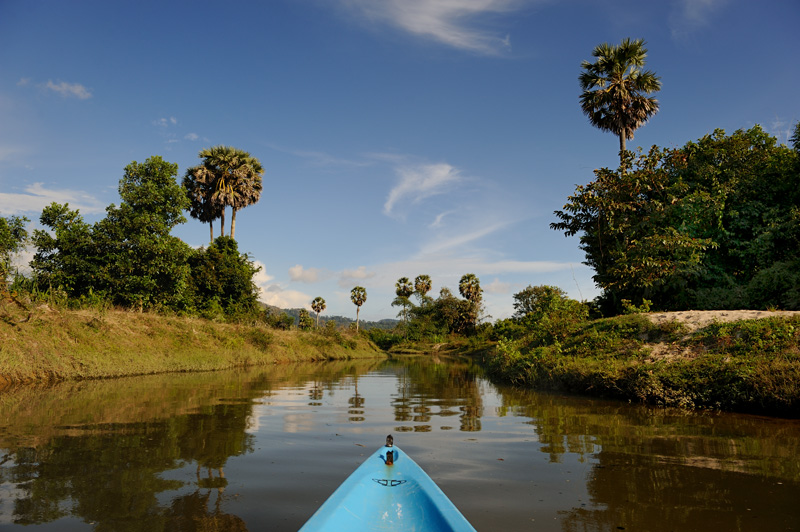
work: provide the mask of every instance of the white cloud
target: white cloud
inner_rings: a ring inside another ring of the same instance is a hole
[[[92,93],[87,88],[80,84],[76,83],[69,83],[65,82],[55,83],[51,80],[49,80],[44,86],[46,89],[51,90],[60,94],[64,97],[76,97],[82,100],[92,98]]]
[[[492,15],[502,15],[514,12],[533,2],[528,0],[342,0],[344,5],[371,21],[392,25],[413,35],[434,40],[452,47],[484,55],[495,55],[509,48],[510,36],[479,27],[478,23],[487,21]]]
[[[360,266],[354,270],[344,270],[340,272],[338,284],[343,288],[347,288],[354,282],[359,282],[376,276],[376,274],[367,270],[365,266]]]
[[[484,286],[484,291],[488,293],[497,294],[506,294],[510,293],[511,289],[511,284],[506,282],[501,282],[496,276],[492,282]]]
[[[278,284],[273,284],[264,287],[260,287],[260,295],[259,299],[263,302],[270,305],[285,309],[292,308],[308,308],[310,302],[313,298],[309,294],[294,290],[288,290]]]
[[[0,212],[5,214],[16,215],[27,213],[40,213],[44,207],[54,202],[61,203],[69,203],[70,208],[79,210],[83,214],[98,214],[104,212],[105,206],[95,197],[85,192],[66,189],[47,189],[40,183],[35,183],[24,188],[24,193],[12,193],[0,192]]]
[[[450,187],[462,181],[459,170],[446,163],[412,166],[403,166],[396,168],[396,172],[401,179],[390,192],[384,206],[385,215],[391,215],[396,204],[403,200],[409,199],[415,203],[434,195],[443,193]]]
[[[165,118],[161,118],[153,121],[153,125],[159,127],[166,128],[172,125],[177,125],[178,120],[174,117]]]
[[[188,134],[184,136],[184,139],[192,141],[195,141],[199,139],[199,136],[195,133],[188,133]]]
[[[311,268],[305,269],[302,265],[298,264],[288,269],[290,280],[307,283],[316,283],[328,277],[327,273],[323,270],[315,268]]]

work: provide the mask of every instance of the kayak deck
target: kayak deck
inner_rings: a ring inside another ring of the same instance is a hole
[[[378,449],[343,482],[300,530],[304,532],[317,531],[406,531],[420,532],[435,531],[474,531],[474,529],[430,477],[406,454],[397,447],[388,445]]]

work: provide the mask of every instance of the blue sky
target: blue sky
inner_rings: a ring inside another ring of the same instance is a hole
[[[261,2],[0,0],[0,215],[24,215],[35,221],[49,202],[67,202],[91,223],[101,218],[107,205],[119,202],[117,187],[126,164],[158,155],[179,165],[179,176],[199,162],[198,151],[213,145],[230,145],[249,151],[266,168],[261,202],[238,213],[236,235],[239,247],[263,267],[258,279],[264,301],[283,307],[307,306],[316,295],[327,299],[327,313],[355,317],[349,289],[362,284],[369,294],[360,316],[367,319],[395,318],[394,285],[400,276],[431,275],[434,295],[445,285],[455,292],[461,275],[474,272],[481,280],[488,314],[495,320],[513,314],[513,294],[530,285],[557,285],[579,300],[598,295],[575,239],[548,229],[575,186],[592,180],[595,167],[616,167],[618,139],[589,125],[578,105],[580,64],[600,42],[618,43],[625,37],[646,39],[649,67],[662,78],[661,109],[627,146],[680,146],[720,128],[729,132],[759,124],[784,143],[800,115],[800,4],[796,0],[554,1],[528,0],[273,0]],[[195,247],[208,244],[208,227],[191,218],[173,233]]]

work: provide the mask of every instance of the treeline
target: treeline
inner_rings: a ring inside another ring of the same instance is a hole
[[[24,293],[35,299],[56,302],[69,306],[110,304],[134,309],[194,313],[213,318],[247,315],[260,310],[253,278],[258,269],[238,248],[236,241],[229,237],[218,237],[206,248],[194,249],[170,233],[175,226],[186,221],[183,211],[190,209],[191,203],[186,191],[176,180],[178,167],[155,155],[143,163],[133,162],[126,167],[119,185],[120,205],[108,205],[104,219],[89,225],[78,212],[65,204],[53,203],[44,209],[39,220],[43,227],[28,235],[23,217],[0,218],[0,258],[3,298],[20,302],[17,294]],[[16,276],[11,287],[7,286],[11,256],[29,241],[35,249],[31,277]]]

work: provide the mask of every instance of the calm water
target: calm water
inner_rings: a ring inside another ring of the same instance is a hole
[[[129,531],[296,530],[354,468],[392,432],[398,445],[416,459],[478,530],[607,531],[800,530],[800,422],[735,415],[695,414],[496,387],[480,377],[467,363],[414,358],[400,361],[372,361],[266,368],[251,371],[178,375],[63,384],[49,388],[23,388],[0,392],[0,529]]]

